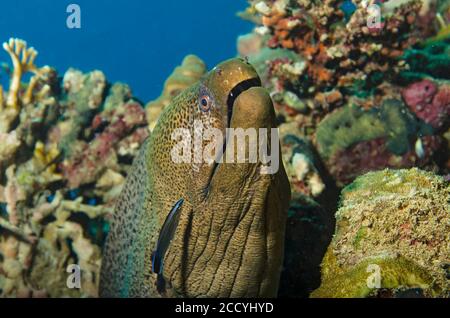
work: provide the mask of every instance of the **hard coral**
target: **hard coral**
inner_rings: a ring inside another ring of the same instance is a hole
[[[338,80],[342,77],[353,78],[352,82],[359,78],[358,71],[363,71],[369,78],[372,73],[380,71],[384,72],[388,66],[394,70],[399,67],[397,59],[402,53],[404,49],[417,42],[420,38],[414,32],[413,24],[420,8],[420,1],[412,1],[396,8],[391,13],[385,13],[385,21],[380,29],[371,30],[367,26],[368,8],[364,1],[354,1],[356,7],[347,22],[344,18],[344,12],[338,9],[340,1],[329,0],[317,3],[309,2],[291,2],[282,0],[261,2],[251,1],[252,5],[264,3],[268,10],[258,10],[263,15],[262,24],[270,29],[272,37],[268,42],[268,46],[273,48],[280,47],[293,50],[306,59],[307,67],[304,79],[314,83],[316,91],[322,91],[331,86],[348,86],[352,83],[344,84]],[[397,37],[398,41],[392,41],[393,37]],[[411,35],[399,37],[407,34]]]
[[[25,41],[18,39],[11,38],[8,42],[3,43],[4,50],[9,54],[13,64],[13,70],[11,77],[9,89],[5,100],[4,95],[4,90],[0,85],[0,133],[9,133],[15,120],[20,113],[20,108],[33,102],[43,102],[45,99],[47,104],[52,104],[54,100],[46,100],[46,98],[51,88],[48,84],[42,84],[43,79],[45,83],[48,74],[53,71],[48,67],[38,68],[34,64],[38,52],[33,48],[28,48]],[[22,89],[21,82],[23,75],[29,71],[34,74],[25,90]]]
[[[253,14],[260,16],[260,24],[251,35],[244,37],[255,42],[266,41],[266,46],[254,45],[248,60],[254,64],[272,95],[281,126],[288,125],[293,134],[306,135],[318,148],[319,153],[338,185],[342,186],[360,174],[387,167],[404,168],[415,166],[437,167],[434,160],[435,154],[445,152],[441,134],[445,129],[448,116],[448,92],[446,83],[433,81],[429,91],[419,96],[420,87],[403,88],[405,74],[432,70],[431,75],[445,75],[448,46],[446,38],[430,43],[421,41],[438,31],[437,27],[417,28],[418,19],[438,18],[435,6],[416,0],[379,2],[371,1],[286,1],[282,0],[262,1],[250,1]],[[380,25],[372,28],[367,25],[375,5],[379,7],[381,15]],[[402,95],[408,107],[392,105],[391,99],[401,104]],[[341,122],[334,122],[340,129],[331,129],[333,120]],[[440,88],[435,93],[433,84]],[[419,58],[424,54],[431,59]],[[352,107],[360,111],[348,111]],[[326,146],[328,138],[332,146]]]
[[[33,48],[28,48],[26,42],[19,39],[15,39],[11,38],[8,42],[3,43],[3,47],[9,54],[12,60],[14,69],[9,89],[8,98],[7,96],[6,105],[7,107],[11,107],[17,109],[19,108],[19,93],[22,75],[30,71],[35,73],[37,70],[36,66],[34,65],[34,61],[37,55],[37,51]]]
[[[92,125],[92,132],[94,135],[94,139],[88,143],[84,143],[80,152],[75,154],[63,162],[61,169],[71,188],[77,188],[84,184],[87,184],[98,180],[100,176],[110,168],[118,169],[118,145],[125,137],[132,136],[136,133],[137,128],[147,126],[144,108],[135,102],[129,102],[114,109],[106,110],[94,117]],[[137,137],[135,141],[136,149],[143,143],[144,139],[149,135],[147,129],[145,133],[137,132]]]
[[[141,104],[133,98],[128,86],[118,83],[110,86],[102,72],[96,71],[87,74],[71,69],[64,75],[62,83],[55,70],[49,67],[37,69],[34,65],[35,51],[26,48],[25,41],[12,40],[5,46],[12,57],[14,70],[7,99],[1,93],[0,126],[0,296],[6,297],[17,296],[30,297],[97,296],[99,271],[101,259],[101,247],[107,231],[107,219],[119,194],[132,161],[140,145],[149,133],[145,111]],[[81,273],[81,289],[67,287],[69,265],[79,266]],[[26,70],[35,73],[28,84],[20,83],[20,78]]]

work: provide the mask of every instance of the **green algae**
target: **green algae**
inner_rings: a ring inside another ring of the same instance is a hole
[[[354,248],[359,248],[361,240],[364,238],[367,233],[367,228],[365,227],[363,227],[359,229],[353,242],[353,245],[356,247]]]
[[[313,298],[358,298],[375,296],[378,289],[391,289],[396,290],[414,288],[419,288],[426,291],[426,296],[433,297],[438,295],[443,291],[433,283],[433,278],[422,268],[413,262],[401,256],[389,255],[383,255],[362,261],[356,266],[348,270],[346,270],[338,266],[333,256],[328,254],[329,250],[324,258],[328,261],[327,265],[332,267],[328,272],[328,276],[324,277],[321,286],[310,295]],[[375,286],[371,285],[371,278],[374,273],[373,268],[378,268],[380,276],[380,286]]]

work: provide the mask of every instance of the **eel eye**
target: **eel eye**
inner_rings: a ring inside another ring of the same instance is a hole
[[[207,95],[204,95],[200,97],[199,102],[199,106],[200,110],[204,112],[208,112],[211,108],[212,106],[212,102],[211,98]]]

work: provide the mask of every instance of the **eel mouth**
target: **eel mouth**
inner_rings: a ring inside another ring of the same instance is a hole
[[[243,81],[236,85],[230,92],[228,96],[227,102],[228,114],[227,113],[228,120],[227,127],[230,128],[231,121],[234,105],[235,100],[237,99],[240,94],[249,89],[255,87],[261,87],[262,85],[261,81],[259,77],[255,77],[257,78],[251,78]],[[224,149],[225,151],[226,144],[225,142]]]
[[[236,99],[244,92],[254,87],[261,87],[262,85],[261,81],[259,77],[255,77],[243,81],[236,85],[230,92],[227,99],[227,106],[228,112],[227,117],[227,128],[230,128],[231,122],[234,106]],[[224,140],[223,147],[222,151],[214,163],[206,185],[203,192],[205,198],[207,197],[210,189],[211,182],[219,166],[219,164],[222,160],[225,154],[228,141],[228,133],[227,133]]]

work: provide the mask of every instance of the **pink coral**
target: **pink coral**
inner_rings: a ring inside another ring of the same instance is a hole
[[[437,129],[442,127],[450,114],[450,87],[446,85],[439,86],[431,80],[426,79],[412,84],[402,91],[402,95],[405,102],[411,110],[416,116]]]
[[[435,151],[440,148],[442,140],[437,136],[425,136],[421,138],[423,150],[423,155],[417,154],[414,148],[401,156],[394,155],[387,147],[386,138],[379,138],[367,141],[360,142],[347,149],[338,152],[329,160],[330,172],[336,179],[339,185],[343,185],[353,181],[354,178],[367,172],[387,168],[399,168],[420,166],[428,162]]]
[[[83,150],[72,158],[62,164],[62,168],[64,175],[67,179],[71,188],[76,188],[83,184],[95,181],[108,167],[115,166],[117,160],[116,155],[117,149],[121,141],[133,134],[136,133],[138,145],[147,137],[148,133],[135,129],[146,124],[146,118],[145,111],[142,106],[135,102],[129,102],[118,108],[110,110],[97,115],[94,118],[91,126],[94,131],[106,126],[103,131],[97,134],[92,142],[84,145]]]

